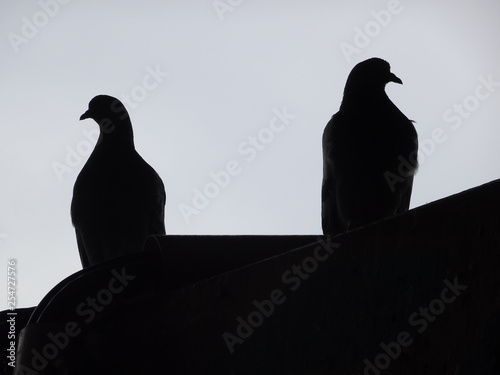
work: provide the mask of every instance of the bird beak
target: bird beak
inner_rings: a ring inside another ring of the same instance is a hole
[[[81,115],[80,120],[85,120],[83,119],[91,118],[92,116],[91,112],[89,111],[91,110],[87,110],[84,114]]]
[[[402,80],[392,73],[390,73],[389,78],[389,82],[395,82],[393,83],[403,84]]]

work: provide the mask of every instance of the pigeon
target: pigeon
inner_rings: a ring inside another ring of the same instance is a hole
[[[80,120],[91,118],[99,124],[100,133],[96,146],[77,178],[74,186],[71,207],[71,219],[76,232],[77,243],[83,268],[127,254],[141,251],[148,235],[161,235],[166,233],[164,220],[166,197],[164,185],[158,174],[135,150],[131,121],[128,113],[123,104],[116,98],[105,95],[98,95],[90,101],[88,110],[81,116]]]
[[[381,219],[407,211],[409,207],[414,175],[418,168],[417,156],[418,148],[417,133],[412,121],[405,116],[388,97],[385,91],[385,85],[390,82],[402,84],[402,80],[391,72],[389,63],[379,58],[372,58],[356,64],[347,78],[340,110],[330,119],[324,131],[322,139],[323,158],[322,205],[322,227],[324,235],[336,235]]]

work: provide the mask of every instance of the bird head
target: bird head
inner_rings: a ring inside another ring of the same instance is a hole
[[[344,92],[344,98],[347,95],[369,95],[373,93],[377,94],[384,91],[385,85],[390,82],[402,84],[402,80],[392,73],[388,62],[379,58],[371,58],[359,63],[351,70],[347,80]]]
[[[122,103],[116,98],[106,95],[97,95],[89,102],[89,106],[87,111],[81,115],[80,120],[90,118],[96,121],[99,125],[102,133],[109,133],[115,129],[120,124],[124,122],[130,123],[130,119],[127,111]]]

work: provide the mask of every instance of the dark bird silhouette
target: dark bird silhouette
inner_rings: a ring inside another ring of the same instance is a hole
[[[414,175],[418,166],[417,159],[418,143],[416,131],[411,121],[394,105],[385,92],[385,86],[388,82],[403,83],[391,72],[389,63],[379,58],[371,58],[356,65],[348,76],[340,109],[329,121],[324,131],[322,140],[323,154],[322,213],[323,234],[334,235],[392,215],[407,211],[409,207]]]
[[[164,211],[166,200],[164,185],[158,174],[135,150],[131,120],[124,106],[118,99],[104,95],[98,95],[90,101],[88,109],[79,119],[93,118],[99,125],[100,133],[96,146],[75,182],[71,207],[71,215],[76,234],[81,261],[84,268],[125,254],[141,251],[147,235],[165,234]]]

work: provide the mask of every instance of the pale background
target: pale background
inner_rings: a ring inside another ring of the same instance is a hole
[[[376,55],[387,60],[405,85],[387,85],[388,95],[410,119],[415,119],[421,145],[427,146],[415,181],[412,208],[500,178],[500,29],[500,1],[368,1],[292,0],[258,1],[222,0],[228,10],[219,15],[212,0],[121,1],[0,1],[0,120],[2,132],[0,139],[0,310],[7,308],[7,259],[18,259],[18,307],[35,306],[56,283],[81,268],[69,212],[74,181],[89,155],[89,142],[84,133],[98,128],[92,120],[78,121],[93,96],[103,93],[122,98],[126,95],[138,99],[127,105],[134,125],[136,148],[162,177],[167,189],[167,233],[172,234],[320,234],[321,136],[328,119],[338,110],[346,77],[356,63]],[[188,223],[180,213],[179,205],[192,205],[193,189],[202,190],[211,180],[209,173],[221,171],[232,159],[239,163],[242,171]],[[237,148],[268,126],[274,111],[284,109],[296,116],[250,161]],[[142,85],[150,69],[169,74],[158,82],[146,78],[147,90]],[[349,57],[341,51],[342,42],[360,48]],[[455,104],[466,105],[461,113],[446,121],[443,116],[452,116]],[[358,28],[372,34],[369,40],[355,39]],[[498,83],[489,89],[481,86],[480,76]],[[432,142],[432,133],[442,131],[441,143]],[[57,175],[53,166],[65,166],[67,172]]]

